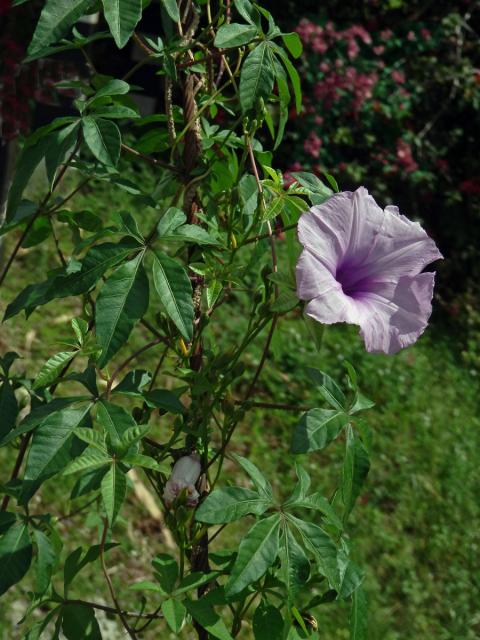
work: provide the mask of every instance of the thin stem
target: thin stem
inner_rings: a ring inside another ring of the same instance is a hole
[[[223,525],[219,527],[215,533],[209,538],[208,542],[209,546],[217,536],[224,530],[227,525],[228,524],[223,524]]]
[[[286,404],[282,404],[265,402],[258,402],[249,402],[250,407],[267,409],[288,411],[299,412],[306,411],[310,410],[311,407]],[[246,400],[236,400],[235,403],[237,405],[244,405]]]
[[[108,519],[104,517],[104,525],[100,547],[100,557],[102,570],[110,592],[111,597],[114,603],[116,611],[120,618],[125,629],[132,640],[137,640],[137,637],[135,633],[130,627],[116,597],[112,582],[107,569],[104,555],[106,538],[108,530]]]
[[[261,234],[247,239],[241,243],[240,247],[271,237],[271,232],[266,232],[268,233]],[[273,230],[274,235],[278,236],[280,234],[297,228],[297,223],[293,223],[284,227]]]
[[[130,364],[130,362],[146,351],[160,343],[166,341],[166,338],[161,337],[154,340],[148,343],[141,348],[136,351],[132,354],[123,362],[119,365],[112,375],[108,381],[105,393],[107,397],[110,395],[113,383],[118,376],[121,371]]]
[[[40,204],[37,210],[30,220],[17,243],[1,275],[0,276],[0,286],[2,285],[7,275],[24,240],[38,217],[44,212],[43,210],[60,182],[63,178],[71,162],[78,151],[81,143],[80,138],[76,142],[75,146],[70,155],[62,167],[55,179],[50,190],[46,195]]]
[[[162,160],[154,158],[134,149],[123,143],[122,142],[121,148],[125,151],[147,162],[152,165],[161,167],[171,171],[175,173],[181,173],[180,169]]]
[[[119,613],[118,609],[109,606],[94,602],[77,599],[67,599],[63,600],[63,604],[74,604],[82,606],[90,607],[104,611],[113,614],[118,615]],[[151,613],[145,613],[133,612],[125,610],[121,610],[121,613],[126,617],[134,617],[146,619],[150,621],[157,619],[162,619],[164,615],[158,615],[159,608],[155,612]]]

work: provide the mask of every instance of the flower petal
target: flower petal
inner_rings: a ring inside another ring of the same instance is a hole
[[[297,296],[303,300],[310,300],[318,296],[323,295],[334,289],[341,289],[341,285],[335,278],[330,271],[318,257],[316,253],[312,253],[310,249],[305,249],[302,253],[297,263],[296,270]]]
[[[367,351],[372,352],[381,352],[392,354],[414,343],[425,329],[432,310],[431,304],[435,274],[427,272],[412,277],[408,276],[401,277],[397,283],[393,282],[378,283],[357,303],[364,306],[364,312],[359,323]]]
[[[322,323],[329,324],[344,322],[360,325],[365,313],[368,313],[364,306],[345,294],[341,288],[331,290],[311,300],[305,307],[305,313],[309,316]]]
[[[375,278],[381,280],[393,277],[410,276],[417,274],[427,265],[443,257],[434,242],[417,222],[413,222],[399,213],[397,207],[388,206],[385,210],[381,227],[376,235],[367,255],[357,269],[357,278],[361,279],[366,277]]]

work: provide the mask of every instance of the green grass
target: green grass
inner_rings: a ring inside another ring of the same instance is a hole
[[[430,329],[417,345],[393,357],[366,354],[355,329],[345,326],[327,328],[321,354],[317,353],[299,315],[281,319],[268,363],[262,376],[257,399],[319,406],[321,399],[304,373],[307,366],[318,366],[339,380],[344,374],[343,360],[348,359],[357,369],[363,391],[377,403],[367,414],[374,436],[371,473],[349,527],[356,560],[366,568],[366,587],[370,601],[370,640],[473,640],[480,637],[480,505],[480,421],[478,417],[478,378],[458,362],[455,338]],[[262,468],[279,495],[285,495],[294,484],[293,457],[287,452],[296,413],[255,410],[248,413],[232,443],[232,450],[248,456]],[[28,320],[18,317],[2,326],[0,351],[17,350],[24,358],[15,366],[33,375],[49,355],[71,336],[68,318],[82,311],[77,301],[68,299],[47,305]],[[134,608],[134,597],[126,586],[140,579],[149,579],[150,557],[163,550],[156,532],[131,493],[116,531],[116,539],[124,541],[124,548],[109,553],[109,563],[121,602]],[[18,258],[0,298],[0,313],[21,288],[42,278],[45,268],[57,266],[54,248],[48,243],[26,250]],[[342,442],[336,443],[325,453],[308,456],[302,461],[312,476],[315,488],[330,496],[341,474]],[[211,345],[233,347],[244,332],[244,316],[233,303],[222,307],[219,325],[208,334]],[[320,640],[347,639],[347,607],[335,603],[312,611],[318,622]],[[99,519],[80,516],[62,522],[61,531],[66,549],[99,541]],[[55,478],[47,482],[31,508],[37,512],[48,511],[60,515],[66,512],[70,484]],[[5,595],[0,602],[0,639],[7,640],[22,637],[11,624],[22,615],[11,611],[23,599],[29,581]],[[77,196],[75,208],[129,207],[128,196],[103,190]],[[110,600],[98,569],[86,569],[74,589],[74,597]],[[235,390],[241,398],[261,353],[265,334],[249,350],[244,381]],[[0,450],[0,483],[8,478],[12,465],[12,451]],[[244,531],[241,525],[217,539],[219,546],[234,547]],[[228,480],[246,484],[246,477],[229,461],[224,468]],[[137,361],[136,367],[154,368],[156,354],[148,352]],[[147,332],[139,327],[130,342],[132,348],[149,338]],[[154,628],[145,638],[169,637]],[[245,629],[241,638],[252,638],[250,630]],[[156,429],[166,429],[165,423],[157,424]],[[6,250],[14,243],[10,237]]]

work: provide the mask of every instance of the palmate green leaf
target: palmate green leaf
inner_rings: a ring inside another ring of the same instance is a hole
[[[49,585],[53,571],[58,561],[58,558],[56,550],[50,539],[44,533],[38,529],[34,529],[33,536],[37,549],[35,569],[36,579],[36,592],[41,594],[45,592]]]
[[[181,414],[185,412],[185,407],[179,399],[177,395],[170,390],[156,389],[155,390],[149,391],[144,394],[145,401],[148,406],[152,408],[156,408],[175,414]]]
[[[343,549],[341,549],[338,554],[337,560],[339,572],[338,598],[346,599],[351,596],[355,590],[359,588],[363,581],[365,576],[364,573],[358,565],[350,559],[348,552]]]
[[[257,608],[253,617],[252,626],[253,635],[255,640],[284,640],[284,622],[280,611],[272,605],[262,602]]]
[[[227,598],[239,593],[250,584],[263,576],[276,559],[279,548],[280,514],[277,513],[269,517],[258,521],[243,538],[239,547],[237,558],[233,567],[230,578],[225,587]]]
[[[91,406],[90,402],[76,408],[66,408],[47,416],[34,432],[27,460],[21,496],[21,503],[25,504],[43,482],[65,468],[70,461],[81,453],[86,445],[74,438],[73,431],[75,427],[88,425],[90,421],[89,411]]]
[[[70,475],[79,471],[85,471],[97,468],[111,463],[111,457],[106,454],[96,449],[89,448],[80,455],[80,456],[71,462],[63,472],[63,475]]]
[[[168,315],[172,321],[186,340],[191,341],[193,334],[193,325],[194,311],[192,297],[192,289],[191,284],[185,269],[174,260],[165,254],[156,251],[153,267],[153,278],[155,287]]]
[[[115,119],[136,119],[141,117],[138,111],[128,106],[116,103],[112,105],[91,105],[91,107],[94,111],[94,115],[108,120]],[[122,183],[127,187],[128,183]]]
[[[137,425],[127,428],[123,433],[121,438],[122,442],[126,447],[130,447],[137,442],[138,442],[148,433],[150,429],[150,425]]]
[[[93,607],[82,604],[67,604],[62,607],[62,632],[67,640],[102,640],[101,632],[95,614]]]
[[[289,527],[286,525],[282,548],[280,554],[282,566],[282,575],[286,588],[286,592],[290,602],[294,602],[298,593],[304,588],[310,574],[310,563],[303,549],[296,539]]]
[[[65,156],[69,150],[73,148],[78,138],[80,127],[79,122],[75,122],[65,127],[54,132],[51,137],[51,143],[45,154],[45,161],[48,183],[51,189],[53,184],[58,167],[64,160]]]
[[[354,432],[350,424],[346,431],[346,449],[343,468],[342,491],[342,497],[345,510],[344,517],[344,521],[347,519],[360,493],[369,471],[370,465],[369,456],[367,451],[359,438]]]
[[[251,479],[260,494],[261,497],[269,501],[273,501],[273,493],[271,484],[263,475],[259,469],[248,459],[237,454],[232,454],[232,456],[237,463],[244,469]]]
[[[244,112],[253,109],[258,99],[269,97],[273,89],[274,79],[274,70],[269,42],[262,42],[249,53],[242,67],[239,86],[241,107]]]
[[[111,79],[104,84],[92,97],[87,100],[86,105],[87,107],[97,100],[104,97],[116,95],[123,95],[128,93],[130,89],[130,85],[126,82],[122,80],[118,79]]]
[[[343,411],[347,411],[347,401],[345,395],[338,385],[328,374],[313,368],[307,368],[307,373],[311,380],[318,386],[321,393],[330,406],[338,410]]]
[[[328,534],[322,529],[314,523],[306,522],[289,514],[288,519],[296,528],[300,535],[305,546],[315,556],[320,573],[327,578],[331,587],[337,590],[339,589],[339,572],[337,560],[337,547]]]
[[[302,94],[300,77],[298,72],[290,60],[286,52],[275,43],[271,43],[272,48],[280,58],[288,73],[295,97],[295,105],[297,113],[300,113],[302,106]]]
[[[34,171],[40,162],[44,157],[52,142],[53,138],[53,134],[41,136],[35,143],[26,144],[17,161],[14,177],[9,192],[7,209],[5,218],[7,223],[12,221],[15,215],[23,193]]]
[[[102,0],[104,10],[105,18],[108,24],[112,35],[119,50],[124,47],[130,38],[142,15],[142,0]]]
[[[247,25],[235,23],[228,24],[223,24],[218,30],[214,42],[215,47],[222,48],[231,48],[245,45],[252,41],[257,35],[258,31],[256,25]]]
[[[56,42],[68,34],[71,28],[81,16],[89,12],[96,4],[91,0],[47,0],[44,6],[38,22],[31,42],[28,48],[28,55],[34,55],[49,45]]]
[[[183,603],[175,599],[168,599],[162,602],[161,609],[167,623],[172,631],[177,634],[179,633],[183,625],[187,611]]]
[[[64,351],[56,354],[47,360],[40,370],[34,382],[33,389],[37,389],[48,386],[56,380],[67,363],[70,362],[77,352],[75,351]]]
[[[176,0],[161,0],[162,4],[170,18],[175,22],[180,21],[180,15],[178,7]]]
[[[328,521],[328,523],[336,527],[337,529],[342,530],[343,526],[342,522],[331,505],[326,498],[325,498],[318,492],[291,502],[290,501],[284,505],[285,509],[291,510],[300,508],[318,511],[324,515]]]
[[[18,413],[18,404],[12,387],[10,382],[6,379],[0,387],[0,447],[3,440],[11,431],[15,425]]]
[[[112,527],[117,517],[126,495],[126,488],[127,484],[126,477],[117,464],[113,463],[103,479],[101,485],[101,493],[105,509],[110,526]]]
[[[171,555],[162,553],[156,556],[152,561],[152,565],[156,572],[156,577],[164,594],[169,594],[173,592],[179,573],[179,569],[177,561]]]
[[[333,195],[333,191],[328,187],[314,174],[306,172],[293,172],[292,174],[297,181],[312,194],[318,197],[315,204],[319,204],[325,201]]]
[[[161,472],[167,475],[171,471],[171,467],[165,462],[162,464],[158,463],[153,457],[142,454],[135,453],[131,453],[122,458],[122,462],[123,462],[132,466],[137,466],[155,471]]]
[[[32,547],[27,526],[24,522],[12,525],[5,534],[0,539],[0,596],[4,594],[9,588],[19,582],[27,572],[30,566],[32,558]]]
[[[90,546],[84,555],[82,555],[83,552],[82,547],[78,547],[67,556],[64,566],[64,577],[65,597],[67,597],[68,588],[77,574],[88,564],[97,561],[101,554],[102,545],[98,544]],[[118,546],[118,543],[106,543],[104,546],[104,553]]]
[[[200,245],[214,245],[219,244],[217,240],[203,228],[197,225],[183,224],[174,231],[162,235],[162,238],[166,240],[182,242],[188,242]]]
[[[87,145],[94,156],[102,163],[108,166],[115,167],[117,164],[120,156],[121,140],[121,134],[116,124],[108,120],[91,116],[85,116],[82,120],[82,128],[83,136]]]
[[[301,55],[303,50],[303,46],[299,34],[295,32],[290,33],[282,34],[282,39],[290,54],[297,60]]]
[[[148,279],[142,264],[144,255],[142,251],[138,256],[119,267],[105,282],[97,299],[95,313],[95,320],[97,343],[102,349],[102,353],[98,361],[98,366],[102,369],[126,342],[136,322],[141,319],[148,308],[149,300],[149,288]]]
[[[295,428],[292,440],[291,451],[296,454],[307,453],[323,449],[338,436],[340,432],[349,421],[349,416],[340,411],[316,408],[309,411],[304,414]]]
[[[76,397],[57,398],[46,404],[34,408],[22,421],[18,426],[7,434],[0,442],[0,446],[3,446],[17,437],[34,429],[49,415],[62,409],[78,401],[82,401],[88,400],[88,397]]]
[[[360,586],[353,594],[352,599],[352,605],[350,617],[350,640],[368,640],[368,615],[367,600],[363,590]]]
[[[72,273],[54,276],[41,283],[27,286],[7,307],[4,318],[6,320],[23,310],[30,312],[38,306],[44,305],[57,298],[80,295],[92,288],[108,268],[113,267],[140,248],[138,244],[130,239],[125,239],[117,244],[107,243],[92,247],[85,256],[80,270]]]
[[[117,265],[141,248],[139,244],[130,238],[124,238],[118,243],[106,243],[92,247],[86,254],[83,259],[81,269],[73,273],[58,278],[53,285],[49,295],[53,297],[49,299],[80,295],[90,289],[104,274],[109,269]]]
[[[125,447],[123,440],[124,435],[128,430],[137,428],[137,424],[133,418],[124,408],[109,402],[102,400],[97,407],[97,421],[104,429],[108,437],[111,444],[114,449],[124,449]],[[126,445],[128,449],[129,444]]]
[[[135,397],[143,397],[142,392],[143,388],[151,382],[152,376],[147,370],[134,370],[129,372],[128,372],[118,385],[113,388],[113,393],[119,393],[123,395]]]
[[[273,504],[270,500],[263,498],[256,492],[240,487],[224,487],[226,488],[217,489],[210,493],[197,510],[194,517],[199,521],[211,524],[219,524],[231,522],[240,518],[248,514],[261,515]]]
[[[182,210],[170,206],[160,220],[157,226],[157,233],[158,237],[167,237],[173,234],[177,228],[183,225],[187,219],[185,214]]]
[[[213,637],[219,640],[233,640],[233,639],[221,617],[216,613],[212,605],[204,599],[194,601],[187,598],[184,602],[185,607],[192,617],[195,620]]]
[[[291,97],[289,91],[287,78],[282,66],[281,66],[276,59],[274,61],[275,73],[278,90],[279,100],[279,116],[277,128],[277,134],[275,139],[274,150],[276,150],[282,141],[286,124],[288,122],[289,112],[289,106]]]

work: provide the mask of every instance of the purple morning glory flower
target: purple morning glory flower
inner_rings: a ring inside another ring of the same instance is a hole
[[[421,271],[425,266],[442,257],[434,242],[418,224],[399,214],[398,207],[388,206],[383,211],[363,186],[352,192],[342,192],[334,195],[320,206],[315,206],[301,216],[298,223],[298,237],[304,248],[296,267],[297,292],[300,299],[309,301],[306,307],[306,315],[326,324],[345,322],[359,325],[367,351],[392,354],[414,343],[425,329],[430,315],[435,273]]]

